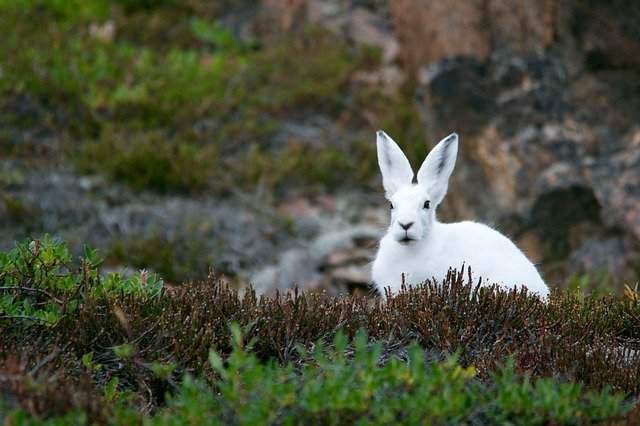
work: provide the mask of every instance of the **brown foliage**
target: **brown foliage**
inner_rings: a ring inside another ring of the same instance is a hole
[[[263,359],[274,358],[281,362],[303,362],[294,347],[299,344],[311,348],[319,340],[329,343],[339,329],[351,336],[360,328],[366,329],[371,339],[382,342],[386,352],[382,359],[401,352],[409,342],[415,340],[435,359],[457,352],[462,363],[475,365],[481,379],[485,379],[510,356],[514,357],[516,368],[536,376],[551,376],[582,382],[589,388],[611,387],[629,394],[640,392],[640,302],[610,297],[581,297],[564,292],[553,293],[547,303],[523,290],[502,290],[478,287],[466,282],[462,273],[451,272],[446,280],[438,285],[430,283],[389,296],[386,301],[363,297],[336,298],[316,293],[293,292],[259,299],[251,289],[243,295],[212,278],[205,282],[189,284],[145,302],[132,296],[88,297],[81,303],[76,314],[67,316],[53,328],[34,326],[22,334],[8,333],[0,344],[0,364],[3,368],[3,389],[14,395],[20,405],[37,414],[56,412],[62,403],[85,407],[91,400],[80,400],[70,389],[80,390],[83,395],[92,395],[91,381],[67,379],[88,374],[78,360],[87,352],[94,352],[94,360],[102,365],[100,372],[93,372],[93,381],[103,384],[115,375],[119,378],[120,387],[135,391],[149,408],[163,403],[164,394],[174,388],[174,380],[186,371],[212,376],[207,360],[209,349],[214,348],[223,355],[230,352],[229,322],[236,322],[243,326],[247,340],[253,340],[255,353]],[[53,347],[65,348],[45,362],[55,371],[56,382],[37,389],[24,387],[24,369],[42,363]],[[178,367],[169,378],[159,379],[152,374],[152,362],[174,362]],[[123,360],[115,356],[113,347],[126,343],[133,347],[133,356]],[[16,364],[9,354],[18,352],[23,360],[16,380],[5,381]],[[52,392],[53,388],[73,393],[68,395]],[[51,401],[43,407],[34,401]],[[0,322],[0,332],[7,325]]]
[[[74,409],[79,409],[87,415],[87,419],[92,423],[107,421],[108,411],[90,376],[84,374],[74,377],[69,375],[67,371],[59,369],[42,368],[52,357],[45,357],[34,367],[28,370],[25,361],[12,356],[0,361],[0,396],[5,397],[9,403],[20,407],[32,416],[43,418],[63,415]],[[57,356],[59,351],[54,351],[53,355]]]

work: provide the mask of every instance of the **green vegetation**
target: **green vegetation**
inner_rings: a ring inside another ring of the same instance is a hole
[[[422,147],[425,140],[409,95],[385,96],[351,83],[353,74],[376,66],[379,52],[368,48],[352,47],[323,30],[311,28],[294,35],[265,37],[262,43],[238,39],[216,21],[220,10],[203,2],[85,1],[0,1],[0,24],[8,35],[0,46],[0,55],[13,59],[2,65],[0,84],[0,121],[5,129],[0,137],[2,147],[11,155],[31,156],[38,152],[38,143],[21,132],[35,128],[52,135],[81,173],[100,173],[138,189],[148,188],[160,191],[227,191],[230,184],[247,189],[259,182],[279,191],[301,184],[327,188],[348,183],[364,185],[376,173],[373,140],[318,141],[311,146],[293,140],[274,147],[273,138],[286,119],[320,113],[342,123],[345,129],[366,127],[363,112],[379,118],[401,141]]]
[[[0,253],[0,378],[0,400],[5,424],[296,424],[308,423],[337,424],[406,424],[437,423],[582,424],[608,420],[636,419],[630,400],[640,392],[640,357],[629,349],[639,340],[640,296],[629,287],[625,298],[587,296],[554,291],[547,304],[523,291],[475,288],[463,280],[463,273],[451,273],[445,282],[408,289],[382,303],[360,298],[331,298],[321,294],[294,294],[259,298],[250,290],[243,296],[214,279],[167,289],[159,277],[141,272],[127,279],[117,275],[101,276],[96,252],[89,249],[75,262],[63,242],[47,238],[19,243],[12,251]]]
[[[189,244],[182,244],[156,235],[149,237],[136,236],[134,235],[113,243],[105,255],[105,263],[113,265],[130,265],[139,269],[150,268],[168,281],[174,283],[193,279],[197,276],[206,276],[209,267],[213,262],[212,256],[207,254],[207,250],[198,243],[190,241]]]
[[[215,170],[216,155],[214,146],[207,146],[200,148],[193,144],[179,142],[168,138],[156,131],[130,133],[122,130],[105,130],[100,140],[86,143],[83,147],[77,164],[81,171],[106,173],[114,179],[125,182],[135,189],[150,188],[161,191],[180,190],[197,191],[206,188]]]
[[[0,212],[5,212],[7,220],[11,223],[15,223],[29,225],[38,216],[38,212],[33,207],[12,195],[0,191]]]
[[[109,274],[102,280],[98,274],[98,268],[102,261],[95,250],[87,248],[77,266],[73,264],[71,254],[65,244],[48,236],[40,240],[31,240],[19,243],[10,251],[0,253],[0,319],[23,321],[26,325],[38,323],[53,327],[66,315],[73,314],[77,309],[82,295],[88,294],[92,297],[115,293],[133,295],[146,299],[159,296],[162,286],[162,280],[155,275],[142,271],[126,279],[116,274]]]
[[[144,424],[154,425],[301,424],[394,424],[457,423],[485,419],[495,423],[524,424],[544,424],[551,422],[578,424],[618,418],[629,409],[621,394],[611,394],[607,389],[600,392],[585,392],[580,385],[518,376],[511,362],[496,372],[492,379],[496,385],[488,386],[475,379],[475,370],[471,367],[463,368],[452,358],[442,362],[425,363],[423,350],[416,344],[409,346],[407,363],[395,357],[380,366],[381,344],[370,345],[364,331],[355,336],[352,357],[346,357],[347,341],[343,334],[337,334],[331,349],[318,345],[300,372],[291,364],[281,366],[273,362],[262,362],[244,346],[238,325],[232,325],[235,346],[225,362],[215,350],[209,353],[209,363],[215,372],[215,378],[211,383],[185,375],[174,396],[168,398],[166,406],[144,420]],[[115,378],[106,383],[101,400],[113,411],[106,417],[111,424],[139,424],[144,416],[131,406],[132,394],[118,389],[119,381]],[[15,410],[7,417],[9,424],[69,424],[87,424],[90,420],[85,412],[76,409],[64,415],[43,421],[33,417],[23,410]],[[170,364],[153,364],[152,370],[157,379],[166,380],[171,376],[174,366]],[[83,364],[88,372],[100,370],[101,366],[92,361],[93,353],[83,355]],[[132,357],[131,348],[114,348],[116,356],[126,362]]]

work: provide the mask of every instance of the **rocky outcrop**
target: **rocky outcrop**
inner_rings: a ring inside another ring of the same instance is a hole
[[[154,254],[176,272],[174,279],[185,280],[205,277],[209,268],[234,275],[269,264],[277,258],[277,253],[290,247],[293,241],[291,227],[284,218],[248,198],[207,199],[207,198],[135,192],[97,177],[78,176],[68,169],[47,167],[36,171],[22,168],[10,162],[0,162],[0,176],[16,176],[0,193],[0,205],[12,206],[19,201],[20,205],[10,208],[23,210],[20,221],[13,220],[0,209],[0,249],[5,250],[13,246],[14,239],[22,239],[26,235],[40,235],[46,233],[66,240],[74,251],[81,252],[83,245],[99,248],[102,256],[108,255],[117,246],[130,260],[140,256],[143,262]],[[6,200],[16,200],[11,204]]]
[[[602,0],[581,1],[537,0],[459,0],[444,2],[425,0],[395,0],[388,3],[396,35],[400,43],[400,54],[406,67],[414,71],[425,65],[429,65],[444,59],[462,56],[484,61],[497,52],[511,52],[518,55],[541,54],[547,55],[561,53],[566,61],[569,66],[578,68],[585,55],[589,65],[596,68],[613,66],[617,68],[640,65],[640,32],[636,23],[640,15],[640,5],[619,0],[611,2]]]
[[[625,259],[633,252],[630,240],[640,240],[640,158],[638,129],[636,123],[640,122],[640,105],[637,96],[626,96],[621,94],[639,93],[640,86],[633,79],[621,79],[617,73],[573,78],[560,60],[535,55],[522,57],[494,55],[484,63],[470,57],[443,61],[421,70],[420,101],[425,121],[436,136],[443,136],[456,128],[462,137],[459,161],[444,208],[446,214],[453,217],[473,217],[500,224],[511,224],[512,234],[533,228],[547,248],[546,260],[564,258],[576,250],[571,259],[583,258],[585,239],[617,247],[626,247],[630,250],[590,251],[591,256],[623,256],[614,262],[604,259],[577,263],[610,266],[632,264]],[[570,240],[571,229],[585,224],[590,223],[598,235],[586,233],[580,241]]]
[[[374,207],[364,194],[350,193],[335,197],[323,197],[312,200],[305,197],[287,201],[280,206],[279,211],[289,217],[295,218],[299,230],[311,228],[306,238],[279,255],[277,262],[266,267],[256,268],[250,276],[249,281],[259,294],[272,294],[277,291],[285,291],[293,286],[316,291],[323,291],[333,295],[360,293],[370,294],[373,290],[369,287],[370,279],[370,265],[373,260],[378,241],[384,232],[388,213],[377,208],[382,197],[375,199]]]
[[[399,66],[400,54],[400,44],[392,27],[392,23],[388,17],[387,7],[385,1],[358,2],[347,0],[263,0],[263,22],[268,22],[272,25],[261,25],[269,29],[262,31],[273,32],[275,26],[276,32],[301,30],[309,24],[322,27],[350,42],[356,44],[372,46],[381,50],[382,66],[378,69],[357,75],[356,79],[363,83],[376,87],[380,90],[390,93],[394,92],[406,81],[406,75],[403,69]]]
[[[67,241],[74,252],[80,253],[84,245],[100,248],[100,255],[108,259],[102,270],[130,274],[137,266],[154,270],[154,266],[166,267],[161,273],[166,281],[173,283],[205,277],[210,270],[241,285],[252,283],[259,294],[271,294],[291,288],[295,285],[332,294],[368,293],[369,268],[387,213],[366,207],[366,202],[357,194],[348,194],[338,197],[292,198],[276,208],[249,194],[240,194],[222,199],[135,192],[99,177],[78,176],[68,169],[48,167],[38,171],[24,169],[18,162],[2,161],[0,165],[0,178],[4,184],[0,193],[0,250],[10,249],[16,240],[30,234],[35,236],[47,233]],[[123,252],[125,259],[113,259],[113,250]],[[146,264],[135,266],[135,259]],[[156,259],[156,265],[145,263]]]
[[[284,291],[295,285],[308,290],[324,291],[331,295],[348,294],[356,292],[370,292],[369,286],[370,278],[370,263],[373,258],[375,245],[381,234],[379,228],[363,225],[337,230],[321,235],[305,247],[290,249],[281,255],[277,264],[263,269],[248,279],[259,294],[272,294],[277,290]]]
[[[495,225],[518,238],[520,245],[555,278],[602,269],[624,279],[634,279],[637,272],[640,235],[640,29],[640,4],[621,1],[495,0],[457,0],[445,2],[426,0],[404,0],[365,2],[346,0],[265,0],[266,7],[282,17],[280,30],[288,30],[305,23],[319,24],[358,43],[371,43],[383,49],[386,67],[400,65],[404,79],[417,79],[417,102],[433,142],[455,130],[461,134],[460,157],[441,214],[446,219],[475,218]]]

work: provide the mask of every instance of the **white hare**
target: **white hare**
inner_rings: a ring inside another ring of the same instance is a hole
[[[458,135],[454,133],[440,141],[427,156],[414,179],[414,174],[408,160],[398,145],[384,131],[377,131],[378,162],[381,170],[386,197],[391,204],[391,222],[386,235],[382,238],[372,269],[372,280],[382,295],[388,286],[394,293],[403,283],[416,285],[432,278],[442,281],[450,267],[459,268],[464,264],[470,266],[475,282],[481,277],[483,284],[490,285],[494,283],[508,287],[523,286],[543,297],[548,295],[549,289],[534,266],[510,239],[486,225],[470,221],[447,224],[438,222],[435,212],[447,192],[448,180],[454,168],[458,146]]]

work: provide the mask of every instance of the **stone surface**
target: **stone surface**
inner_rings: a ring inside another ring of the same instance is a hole
[[[613,67],[618,68],[640,66],[640,32],[636,23],[640,17],[640,4],[636,2],[594,0],[590,1],[528,0],[457,0],[446,2],[439,2],[427,0],[393,0],[389,5],[396,33],[401,45],[400,55],[405,65],[412,70],[449,58],[462,56],[484,61],[497,52],[509,52],[520,55],[544,54],[552,47],[561,52],[565,59],[570,61],[586,59],[586,66],[594,68]],[[571,63],[570,67],[583,65]]]
[[[511,223],[507,230],[513,235],[533,228],[542,244],[546,260],[562,258],[578,248],[570,244],[569,235],[572,226],[583,223],[593,224],[603,236],[617,234],[620,230],[640,240],[640,137],[637,125],[640,121],[640,85],[636,80],[621,77],[618,71],[589,76],[572,76],[557,58],[536,56],[497,56],[483,62],[470,58],[445,60],[422,70],[419,101],[424,120],[438,138],[456,130],[462,135],[458,161],[443,208],[444,217],[453,218],[474,218],[494,224]],[[608,266],[632,270],[632,265],[624,260]]]
[[[401,55],[404,65],[411,70],[415,70],[421,65],[433,63],[445,58],[457,56],[466,56],[484,59],[489,55],[491,50],[489,33],[483,30],[483,21],[482,2],[478,0],[470,0],[450,2],[444,2],[424,0],[395,0],[390,3],[390,9],[395,30],[401,46]]]
[[[292,249],[280,256],[277,264],[266,267],[256,272],[249,280],[259,294],[272,294],[277,290],[282,291],[292,287],[292,283],[307,289],[323,290],[335,295],[342,293],[353,293],[357,287],[367,289],[370,278],[369,264],[375,254],[375,242],[381,235],[381,231],[375,227],[363,225],[347,227],[321,234],[306,247]]]
[[[277,251],[285,249],[292,244],[292,234],[287,229],[285,220],[262,206],[256,210],[247,200],[235,199],[216,200],[184,196],[167,196],[151,193],[137,193],[99,178],[77,176],[68,169],[45,168],[38,170],[23,170],[23,179],[6,188],[6,194],[34,211],[30,222],[10,223],[0,220],[0,249],[9,249],[14,240],[49,233],[67,240],[74,251],[79,252],[84,244],[99,248],[103,256],[115,244],[132,238],[170,245],[176,256],[175,261],[191,265],[195,268],[187,278],[206,277],[209,267],[234,274],[274,261]]]
[[[341,0],[263,0],[264,12],[267,17],[278,26],[281,31],[299,30],[307,24],[319,25],[355,43],[370,45],[380,48],[384,64],[392,63],[397,59],[400,52],[400,45],[391,28],[391,24],[386,17],[368,8],[359,6],[357,1]]]
[[[569,269],[572,274],[580,274],[589,273],[595,276],[602,274],[616,281],[622,281],[632,285],[636,278],[632,271],[634,264],[638,262],[637,249],[634,245],[628,238],[618,237],[609,237],[604,239],[592,238],[585,241],[584,244],[572,253],[569,259]]]

